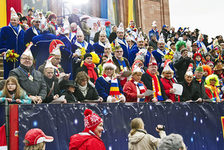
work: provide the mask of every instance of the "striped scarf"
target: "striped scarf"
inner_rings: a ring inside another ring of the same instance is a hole
[[[109,95],[115,98],[117,99],[115,100],[119,100],[119,96],[122,95],[119,90],[119,87],[117,78],[114,78],[110,79],[109,76],[108,78],[106,74],[103,74],[103,77],[106,81],[111,82],[110,90]]]
[[[120,67],[121,72],[126,71],[128,70],[125,62],[123,58],[122,59],[121,61],[117,59]]]
[[[146,92],[146,90],[143,84],[139,82],[133,81],[134,83],[137,87],[138,89],[139,87],[140,94],[142,94]],[[145,98],[139,98],[139,102],[144,102]]]
[[[146,71],[152,78],[152,83],[154,94],[153,98],[155,98],[159,101],[163,101],[164,100],[162,96],[160,83],[158,78],[157,75],[151,75],[149,71],[148,70]]]

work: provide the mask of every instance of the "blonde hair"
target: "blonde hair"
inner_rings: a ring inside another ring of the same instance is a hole
[[[20,99],[22,95],[22,97],[26,96],[24,94],[24,92],[20,86],[17,79],[15,77],[11,76],[9,77],[8,78],[5,83],[4,87],[2,91],[3,91],[2,94],[3,98],[5,96],[7,98],[12,98],[12,97],[8,90],[7,85],[10,81],[11,82],[15,84],[16,86],[15,92],[14,99]]]
[[[135,134],[138,129],[144,129],[144,123],[142,119],[140,118],[135,118],[131,121],[130,125],[131,129],[130,134],[133,135]]]
[[[35,145],[30,146],[26,146],[25,145],[24,150],[46,150],[44,149],[43,149],[45,145],[45,142],[40,143]]]

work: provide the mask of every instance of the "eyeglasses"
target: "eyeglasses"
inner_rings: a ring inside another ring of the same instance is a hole
[[[114,51],[117,53],[122,53],[124,51]]]

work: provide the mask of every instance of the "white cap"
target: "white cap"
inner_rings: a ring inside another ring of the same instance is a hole
[[[123,23],[120,23],[119,27],[117,28],[117,32],[124,32],[124,28]]]
[[[77,33],[76,34],[77,36],[80,35],[84,36],[83,32],[80,27],[77,27]]]
[[[67,15],[64,20],[64,24],[60,31],[58,32],[61,34],[66,34],[70,33],[70,26]]]
[[[50,56],[46,62],[46,64],[44,68],[55,68],[55,66],[53,66],[51,60],[53,59],[53,55],[51,58]]]
[[[42,19],[40,25],[39,29],[42,31],[44,31],[48,30],[48,25],[45,19]]]
[[[171,61],[170,60],[166,60],[164,64],[164,68],[162,72],[168,72],[168,71],[172,72],[174,71],[170,68],[169,64]]]
[[[11,14],[11,19],[14,18],[19,18],[14,8],[12,7],[10,8]]]
[[[101,30],[99,34],[100,35],[106,35],[106,31],[105,30]]]
[[[137,41],[144,41],[144,37],[142,36],[142,32],[140,32],[138,36]]]
[[[25,55],[29,57],[33,58],[33,57],[32,53],[30,49],[33,44],[32,41],[25,50],[22,55]]]
[[[185,74],[185,75],[189,76],[193,76],[193,65],[191,64],[189,64],[188,68]]]
[[[61,55],[60,47],[65,45],[64,44],[62,41],[58,40],[52,40],[52,42],[50,44],[49,49],[49,53],[52,54],[57,55],[57,56]]]
[[[109,67],[114,69],[115,71],[117,67],[116,66],[110,58],[106,63],[103,64],[103,70],[106,70],[104,69]]]
[[[158,43],[165,43],[164,37],[162,32],[159,38]]]
[[[134,67],[132,70],[132,74],[137,72],[141,72],[142,74],[142,69],[141,71],[140,67],[136,66],[132,66]]]

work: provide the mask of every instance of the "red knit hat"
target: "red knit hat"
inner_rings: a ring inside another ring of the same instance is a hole
[[[102,122],[103,122],[102,118],[100,117],[96,114],[91,111],[93,110],[87,109],[86,109],[84,113],[85,117],[84,119],[84,123],[85,129],[88,129],[94,132],[95,128]]]
[[[51,136],[46,136],[42,130],[38,128],[35,128],[30,130],[26,133],[25,137],[24,142],[26,146],[36,145],[43,142],[51,142],[55,139]]]

